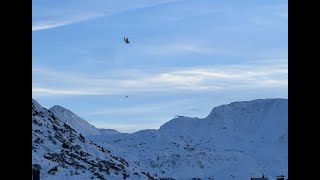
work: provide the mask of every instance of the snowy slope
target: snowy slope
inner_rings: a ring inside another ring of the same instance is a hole
[[[288,176],[288,100],[284,99],[260,99],[251,101],[236,102],[226,105],[215,107],[207,117],[202,119],[198,118],[181,117],[175,118],[164,124],[157,130],[145,130],[130,134],[118,134],[108,138],[103,137],[95,138],[95,141],[104,147],[112,150],[117,149],[116,154],[135,164],[146,171],[163,178],[187,179],[196,178],[221,180],[230,179],[241,180],[253,177],[258,177],[263,174],[272,179],[276,179],[276,176],[283,175]]]
[[[109,150],[87,140],[86,137],[80,134],[69,125],[55,116],[52,112],[45,109],[32,98],[32,167],[41,167],[41,174],[40,176],[42,180],[71,180],[106,179],[150,179],[151,176],[141,170],[133,164],[129,163],[124,159],[115,155]]]
[[[180,116],[171,120],[164,124],[157,130],[153,129],[143,130],[132,134],[120,133],[114,130],[104,130],[98,129],[88,123],[68,110],[61,107],[53,110],[63,121],[72,124],[79,124],[77,125],[69,126],[77,130],[87,133],[86,139],[94,140],[98,147],[102,147],[114,156],[121,157],[131,166],[136,166],[135,168],[154,176],[153,179],[170,178],[188,180],[194,178],[222,180],[229,179],[241,180],[253,177],[259,177],[263,174],[271,180],[280,175],[288,176],[288,99],[259,99],[251,101],[236,102],[226,105],[215,107],[206,118],[192,118]],[[131,179],[136,177],[131,175],[126,179]],[[67,176],[68,180],[75,176]],[[137,179],[143,179],[144,175]],[[88,175],[78,177],[88,177]],[[48,177],[57,177],[57,175]]]
[[[69,110],[58,105],[55,105],[49,109],[55,116],[64,122],[68,124],[74,129],[78,132],[86,136],[97,135],[111,135],[121,133],[116,130],[112,129],[99,129],[92,125],[86,121]]]
[[[55,105],[49,109],[55,116],[64,122],[68,124],[78,132],[81,133],[86,136],[87,135],[99,135],[100,133],[100,131],[94,126],[90,124],[86,121],[75,114],[69,110],[58,105]]]

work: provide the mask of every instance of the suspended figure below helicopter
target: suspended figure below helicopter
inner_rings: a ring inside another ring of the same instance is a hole
[[[126,91],[125,99],[129,98],[128,97],[127,92],[127,88]]]
[[[124,37],[124,41],[127,45],[128,44],[130,43],[128,39],[128,37]],[[129,98],[128,97],[127,92],[127,88],[126,91],[125,99]]]

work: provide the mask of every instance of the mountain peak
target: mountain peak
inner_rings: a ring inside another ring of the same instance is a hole
[[[34,99],[32,97],[32,107],[33,109],[38,111],[42,111],[43,107]]]
[[[68,109],[65,108],[59,105],[55,105],[53,106],[48,110],[59,112],[57,111],[62,112],[66,112],[71,114],[75,114],[73,112]]]
[[[229,104],[223,105],[218,106],[213,108],[209,115],[205,118],[208,118],[213,117],[221,115],[221,113],[225,113],[227,111],[238,112],[242,111],[242,113],[247,112],[263,110],[269,109],[276,105],[282,104],[283,105],[287,105],[288,101],[287,99],[275,98],[270,98],[266,99],[258,99],[247,101],[239,101],[233,102]]]
[[[86,135],[99,135],[100,133],[99,129],[97,129],[97,128],[71,111],[63,107],[58,105],[55,105],[49,109],[52,112],[61,120],[66,123],[70,125],[71,127],[75,129],[80,133]]]
[[[91,141],[88,141],[86,137],[79,133],[65,122],[56,117],[53,112],[41,107],[42,106],[32,99],[32,164],[33,168],[37,167],[40,171],[42,179],[94,179],[125,179],[129,177],[134,180],[139,179],[147,179],[149,178],[148,174],[132,163],[129,169],[129,164],[124,158],[117,156],[109,150]],[[57,107],[51,110],[57,111]]]
[[[162,125],[159,130],[174,135],[178,136],[181,134],[192,131],[194,136],[208,136],[209,134],[216,137],[216,134],[226,134],[232,132],[232,134],[240,133],[241,134],[253,134],[262,129],[273,128],[273,130],[281,132],[286,131],[288,114],[288,99],[259,99],[248,101],[241,101],[215,107],[212,110],[208,116],[204,118],[194,118],[181,116],[173,119]]]

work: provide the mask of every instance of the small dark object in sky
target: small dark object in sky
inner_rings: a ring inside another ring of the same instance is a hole
[[[129,44],[130,43],[128,39],[128,37],[124,37],[124,40],[126,44]]]

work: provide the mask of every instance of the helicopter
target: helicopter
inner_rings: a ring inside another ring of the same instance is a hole
[[[124,40],[126,44],[129,44],[130,43],[128,39],[128,37],[124,37]]]

